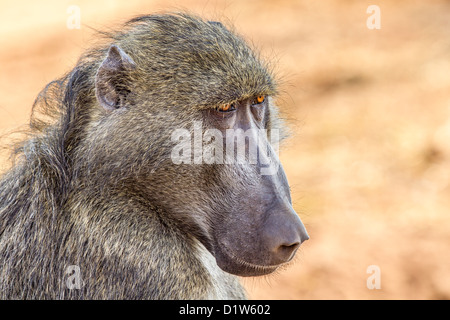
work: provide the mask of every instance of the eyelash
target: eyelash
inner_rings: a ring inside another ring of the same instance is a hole
[[[217,111],[222,112],[230,112],[236,110],[235,104],[233,103],[227,103],[229,104],[224,104],[218,107],[217,106]]]
[[[262,95],[257,97],[252,101],[252,105],[256,105],[264,103],[266,98],[264,95]]]

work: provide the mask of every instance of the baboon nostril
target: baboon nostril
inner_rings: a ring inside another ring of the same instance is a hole
[[[296,242],[294,243],[280,246],[280,249],[284,251],[290,256],[292,255],[300,245],[300,242]]]
[[[294,241],[296,242],[285,243],[287,244],[282,244],[277,247],[274,252],[274,258],[277,262],[278,263],[283,263],[288,261],[292,259],[296,251],[300,245],[300,241]]]
[[[298,242],[288,245],[283,245],[283,247],[285,247],[287,249],[292,250],[297,248],[300,244],[300,242]]]

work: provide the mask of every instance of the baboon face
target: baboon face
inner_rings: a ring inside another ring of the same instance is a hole
[[[215,186],[209,186],[216,200],[209,215],[213,227],[211,237],[212,251],[219,266],[227,272],[242,276],[253,276],[271,273],[279,266],[291,260],[301,243],[308,238],[305,228],[292,207],[288,183],[283,169],[280,164],[273,144],[278,144],[273,128],[269,137],[265,126],[270,113],[270,98],[262,95],[253,98],[240,100],[230,105],[226,103],[224,112],[223,107],[207,112],[206,126],[222,133],[223,139],[219,143],[218,151],[224,150],[224,164],[216,164],[204,169],[209,176],[215,177]]]
[[[96,94],[98,102],[103,108],[102,119],[96,124],[97,132],[102,132],[102,139],[95,140],[102,150],[109,150],[102,166],[120,168],[121,174],[129,173],[143,189],[142,193],[157,207],[167,214],[163,217],[200,241],[214,256],[219,267],[232,274],[243,276],[254,276],[268,274],[292,259],[300,244],[309,237],[292,206],[288,183],[277,156],[278,133],[275,125],[276,117],[271,96],[275,91],[273,81],[266,69],[242,40],[217,23],[210,23],[184,17],[173,17],[166,21],[151,21],[147,38],[143,32],[132,39],[146,38],[145,47],[126,50],[126,43],[111,46],[97,72],[96,81]]]

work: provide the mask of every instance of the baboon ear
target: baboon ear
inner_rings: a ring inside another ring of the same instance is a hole
[[[127,71],[135,68],[135,64],[131,57],[124,52],[121,48],[113,44],[108,51],[107,56],[98,69],[95,80],[96,97],[103,108],[110,111],[122,107],[129,90],[127,90],[126,77]]]

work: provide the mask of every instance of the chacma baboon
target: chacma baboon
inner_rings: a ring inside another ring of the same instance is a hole
[[[264,163],[278,163],[276,153],[269,142],[269,133],[283,128],[272,99],[277,92],[275,80],[270,70],[240,37],[220,23],[206,21],[185,13],[140,16],[127,22],[119,32],[103,33],[105,41],[84,54],[72,71],[60,79],[49,83],[36,99],[30,124],[33,135],[17,148],[16,163],[3,177],[0,183],[0,299],[171,299],[246,298],[237,276],[255,276],[268,274],[292,259],[298,247],[309,236],[291,205],[290,192],[283,169],[279,165],[273,174],[260,174]],[[260,153],[255,162],[223,163],[195,161],[191,163],[174,163],[172,134],[176,128],[196,129],[193,124],[201,124],[201,131],[213,128],[225,137],[233,129],[237,138],[245,133],[244,141],[247,150],[253,140],[258,139],[257,148],[262,148],[260,138],[247,129],[267,129],[263,145],[266,152]]]

